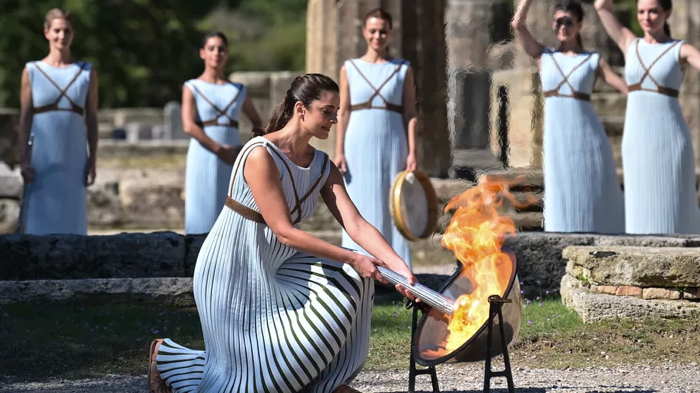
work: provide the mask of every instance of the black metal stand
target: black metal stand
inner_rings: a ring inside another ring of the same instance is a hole
[[[409,382],[408,393],[415,393],[415,381],[417,375],[422,375],[429,374],[431,378],[433,393],[440,393],[435,366],[431,366],[424,368],[418,369],[415,360],[414,345],[418,319],[418,307],[414,304],[409,304],[409,307],[413,307],[412,316],[411,339],[411,344],[409,374]]]
[[[507,346],[503,325],[502,306],[505,302],[510,304],[511,300],[503,298],[497,295],[493,295],[488,297],[489,305],[489,318],[487,328],[487,341],[486,350],[485,369],[484,386],[483,393],[491,393],[491,379],[497,377],[505,377],[507,381],[509,393],[514,393],[515,391],[512,375]],[[492,337],[493,321],[498,316],[498,322],[502,352],[505,369],[501,371],[493,371],[491,367]]]

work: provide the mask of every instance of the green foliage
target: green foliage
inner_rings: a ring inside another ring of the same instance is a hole
[[[250,0],[241,2],[240,7],[233,9],[219,9],[211,15],[199,26],[205,30],[215,30],[225,32],[231,41],[229,66],[234,70],[258,70],[262,71],[277,70],[289,70],[300,71],[304,69],[305,59],[305,20],[306,0]]]
[[[304,0],[202,0],[195,1],[165,0],[32,0],[3,0],[4,12],[0,14],[0,22],[4,27],[4,34],[0,35],[0,53],[3,58],[3,65],[0,69],[0,106],[18,106],[20,75],[25,63],[45,57],[49,46],[43,36],[43,19],[46,12],[53,7],[65,8],[73,14],[73,22],[76,33],[72,48],[74,57],[91,62],[99,73],[100,107],[160,106],[170,100],[179,99],[182,82],[201,73],[202,64],[197,52],[203,32],[215,28],[215,24],[202,22],[211,19],[214,13],[235,13],[246,22],[230,29],[232,45],[237,48],[230,62],[233,69],[302,69],[304,56],[304,12],[306,4]]]

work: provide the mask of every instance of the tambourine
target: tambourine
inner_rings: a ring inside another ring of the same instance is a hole
[[[425,173],[416,170],[400,172],[394,180],[390,193],[390,211],[397,228],[406,239],[413,241],[428,237],[433,234],[437,226],[438,214],[438,206],[436,193],[429,178]]]

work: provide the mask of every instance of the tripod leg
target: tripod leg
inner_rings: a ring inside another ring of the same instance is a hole
[[[501,338],[501,342],[504,364],[505,368],[504,372],[507,380],[508,388],[509,393],[515,393],[514,386],[511,368],[505,335],[503,326],[504,324],[502,314],[500,306],[497,311],[499,320],[499,327]]]
[[[491,303],[489,309],[489,317],[487,325],[487,333],[486,354],[484,372],[484,386],[483,393],[490,393],[490,383],[492,370],[491,369],[491,356],[492,334],[492,328],[494,316],[494,305],[495,304]]]

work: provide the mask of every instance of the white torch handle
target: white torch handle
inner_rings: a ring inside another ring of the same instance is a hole
[[[409,284],[407,280],[404,276],[385,267],[380,266],[376,267],[385,279],[394,284],[399,284],[403,286],[412,294],[428,305],[446,314],[452,314],[454,311],[454,302],[450,299],[431,289],[419,283],[413,285]]]

